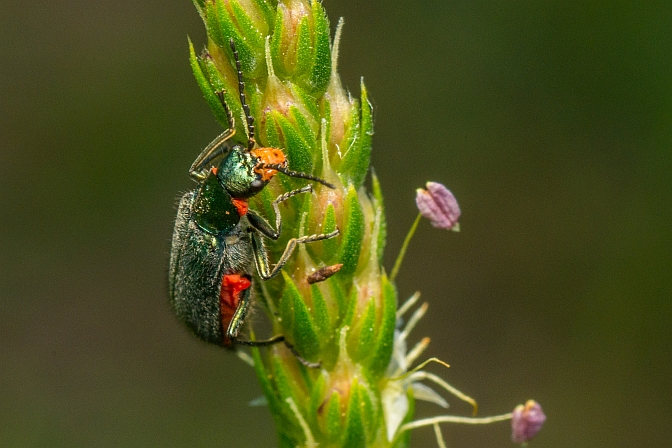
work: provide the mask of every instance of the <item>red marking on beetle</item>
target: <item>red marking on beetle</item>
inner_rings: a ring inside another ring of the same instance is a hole
[[[217,175],[218,169],[217,167],[212,167],[211,170],[214,175]]]
[[[222,345],[229,347],[232,345],[232,341],[225,335],[231,321],[239,305],[240,299],[240,294],[251,286],[251,282],[248,277],[237,274],[231,274],[223,276],[220,292],[220,320],[221,320],[223,336]]]
[[[236,208],[238,212],[239,216],[244,216],[248,211],[248,201],[244,199],[240,199],[232,198],[232,202],[233,204]]]
[[[276,164],[284,167],[287,163],[285,154],[280,149],[267,147],[268,148],[257,148],[249,152],[254,156],[259,159],[261,163],[268,164]],[[265,168],[255,168],[255,172],[261,175],[263,181],[269,181],[277,172],[276,170]]]

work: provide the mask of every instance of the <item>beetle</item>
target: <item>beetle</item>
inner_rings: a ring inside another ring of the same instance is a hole
[[[264,346],[284,341],[294,354],[299,355],[281,334],[266,340],[252,341],[239,339],[240,331],[250,307],[253,271],[255,266],[260,278],[266,280],[275,277],[290,257],[297,244],[313,242],[336,237],[339,233],[338,229],[328,234],[317,234],[290,239],[277,264],[271,269],[262,237],[278,240],[281,233],[281,214],[277,205],[295,195],[312,192],[311,184],[279,195],[272,204],[276,217],[275,229],[260,215],[248,207],[248,199],[260,192],[277,172],[293,177],[316,181],[330,188],[335,187],[321,178],[288,169],[285,155],[281,149],[258,147],[254,139],[254,121],[245,97],[243,75],[238,53],[232,39],[230,44],[237,67],[239,98],[246,118],[247,146],[228,144],[235,133],[233,116],[224,99],[224,91],[216,92],[227,114],[228,129],[218,136],[201,152],[189,170],[190,177],[200,185],[184,194],[179,203],[172,241],[169,269],[169,293],[171,306],[178,317],[199,337],[208,342],[230,348],[237,344],[252,346]],[[219,158],[219,164],[212,165]]]

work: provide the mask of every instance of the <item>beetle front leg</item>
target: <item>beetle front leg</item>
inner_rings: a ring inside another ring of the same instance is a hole
[[[229,150],[228,146],[223,144],[235,134],[235,129],[227,129],[213,140],[200,154],[189,169],[189,174],[191,178],[197,181],[202,181],[207,175],[209,170],[208,170],[207,165],[214,159]]]
[[[200,182],[208,175],[208,171],[207,165],[213,160],[229,150],[229,147],[223,144],[235,134],[235,122],[231,112],[224,99],[224,91],[220,91],[216,93],[226,113],[229,128],[218,136],[202,151],[189,169],[189,174],[192,179]]]

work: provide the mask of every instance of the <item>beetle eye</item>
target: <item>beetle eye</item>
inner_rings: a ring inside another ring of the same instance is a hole
[[[250,183],[250,189],[253,191],[260,191],[265,186],[265,182],[260,178],[257,178]]]

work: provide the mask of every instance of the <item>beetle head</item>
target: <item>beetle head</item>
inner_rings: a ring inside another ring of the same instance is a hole
[[[243,198],[251,197],[263,189],[278,171],[261,166],[266,165],[278,165],[286,168],[286,158],[282,150],[274,148],[259,148],[249,151],[241,145],[235,145],[221,162],[217,174],[219,180],[224,187],[233,197]]]

